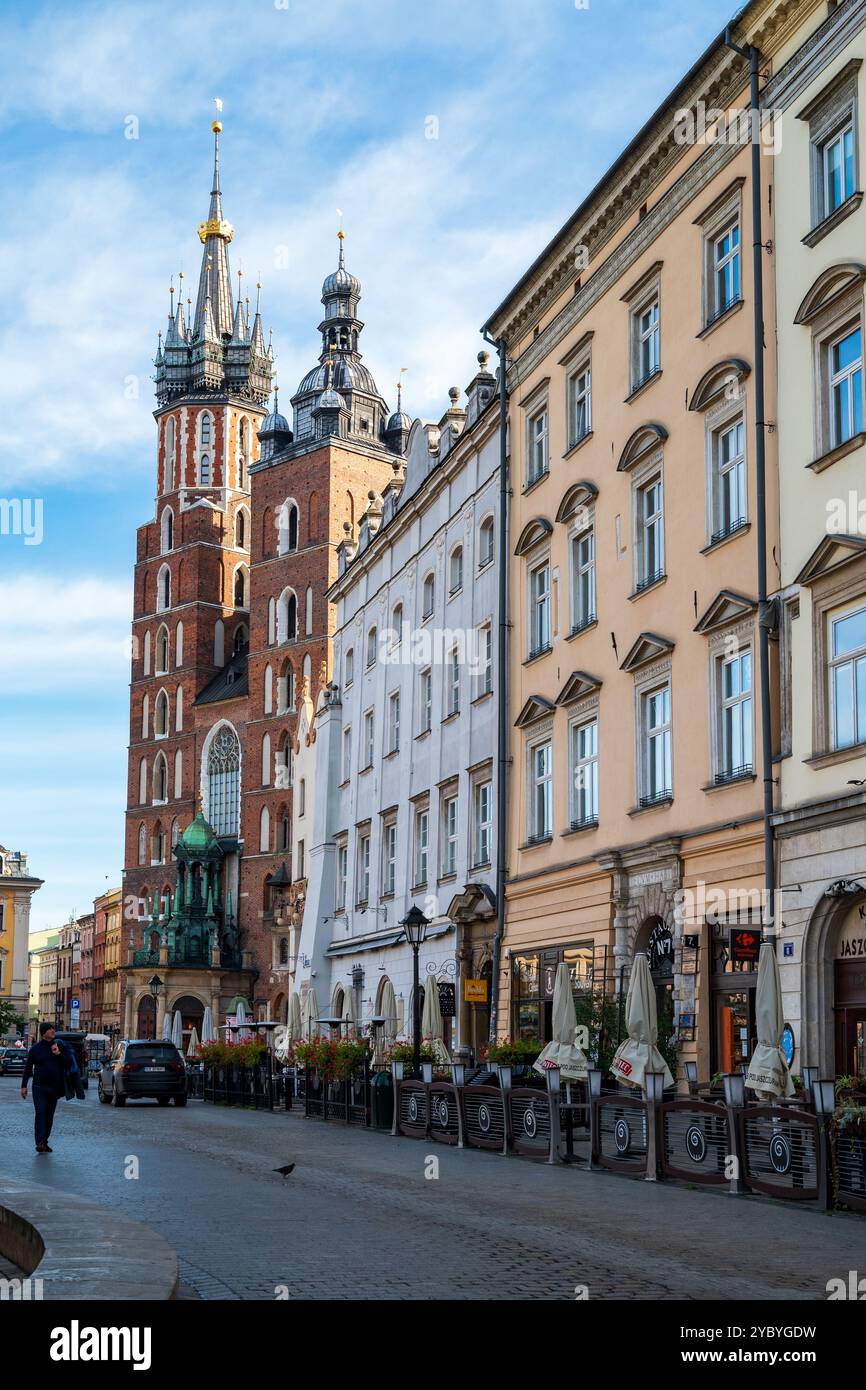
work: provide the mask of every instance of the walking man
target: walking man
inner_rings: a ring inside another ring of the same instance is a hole
[[[33,1079],[33,1100],[35,1111],[35,1140],[37,1153],[53,1152],[48,1143],[57,1102],[65,1093],[65,1077],[74,1065],[73,1053],[67,1046],[56,1039],[54,1025],[44,1022],[39,1025],[40,1040],[32,1045],[28,1053],[20,1096],[26,1100],[28,1080]]]

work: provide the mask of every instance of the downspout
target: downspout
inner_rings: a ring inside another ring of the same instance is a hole
[[[774,798],[769,650],[769,632],[776,624],[774,605],[767,601],[767,545],[766,500],[764,369],[763,253],[761,190],[761,115],[759,85],[759,50],[753,45],[742,47],[733,41],[732,30],[729,25],[725,33],[725,45],[750,62],[751,167],[754,301],[753,306],[756,476],[759,667],[762,755],[765,911],[764,920],[770,932],[775,935],[775,867],[773,826]]]
[[[492,946],[489,1039],[495,1041],[498,1024],[501,958],[505,923],[506,851],[507,843],[507,781],[509,769],[508,710],[508,507],[507,388],[506,380],[507,360],[505,339],[494,340],[484,333],[485,340],[497,349],[499,360],[499,516],[498,575],[497,726],[496,845],[496,926]]]

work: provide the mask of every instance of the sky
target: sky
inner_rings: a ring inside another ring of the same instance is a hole
[[[146,0],[70,4],[0,2],[0,209],[0,845],[25,851],[43,886],[32,901],[31,930],[59,926],[121,880],[125,799],[130,626],[136,527],[154,515],[153,356],[179,269],[194,298],[201,253],[196,227],[208,215],[215,97],[223,101],[221,159],[224,216],[235,226],[230,266],[244,271],[245,292],[261,279],[264,324],[271,327],[283,406],[317,357],[321,281],[335,265],[341,210],[348,268],[362,280],[363,353],[389,405],[404,366],[404,406],[413,417],[440,418],[450,385],[466,386],[476,369],[480,325],[738,6],[734,0],[523,0],[188,0],[182,5]]]

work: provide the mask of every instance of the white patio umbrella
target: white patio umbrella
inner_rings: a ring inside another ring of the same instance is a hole
[[[436,979],[428,978],[425,988],[424,995],[421,1032],[423,1041],[432,1045],[436,1062],[447,1063],[451,1060],[443,1041],[443,1024],[440,1006],[438,985]]]
[[[377,1060],[382,1060],[385,1054],[394,1044],[398,1030],[398,1014],[395,994],[392,982],[387,980],[382,991],[381,1008],[381,1014],[385,1021],[379,1031],[380,1043],[379,1051],[381,1055]]]
[[[304,1002],[303,1015],[303,1032],[306,1039],[310,1039],[317,1036],[319,1031],[319,1009],[315,989],[309,988]]]
[[[357,1032],[356,1025],[356,1014],[354,989],[346,989],[344,993],[343,1009],[342,1018],[345,1025],[345,1036],[348,1038],[354,1038]]]
[[[173,1015],[171,1027],[171,1042],[180,1050],[182,1050],[183,1040],[183,1029],[182,1018],[180,1012],[175,1010]]]
[[[552,1038],[533,1065],[535,1070],[543,1075],[549,1068],[559,1066],[562,1080],[569,1081],[584,1079],[587,1073],[587,1058],[575,1041],[576,1022],[574,1002],[568,966],[565,962],[560,962],[556,972],[552,1011]]]
[[[199,1041],[196,1028],[193,1025],[187,1050],[187,1056],[194,1059],[199,1049]]]
[[[237,999],[235,1015],[237,1024],[239,1028],[237,1035],[238,1041],[245,1040],[246,1009],[242,1000]]]
[[[302,1024],[300,1002],[297,992],[293,992],[290,997],[287,1009],[287,1041],[292,1044],[300,1040],[302,1036]]]
[[[162,1041],[170,1041],[172,1037],[172,1020],[168,1012],[166,1012],[163,1019],[162,1032]]]
[[[658,1034],[656,1001],[655,992],[646,956],[641,953],[634,958],[626,1003],[626,1019],[628,1036],[616,1051],[610,1069],[617,1079],[637,1088],[643,1088],[645,1073],[650,1072],[663,1072],[665,1086],[673,1085],[673,1077],[657,1046]]]
[[[765,942],[760,946],[756,995],[756,1021],[758,1038],[757,1045],[748,1066],[745,1085],[763,1099],[793,1095],[795,1089],[780,1044],[784,1027],[779,970],[774,942]]]
[[[204,1011],[202,1026],[202,1043],[208,1043],[215,1040],[215,1034],[211,1006],[207,1006]]]

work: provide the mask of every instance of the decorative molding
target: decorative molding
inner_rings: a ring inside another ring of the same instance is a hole
[[[866,551],[866,537],[840,534],[824,536],[796,578],[795,582],[804,586],[809,586],[828,574],[861,557]]]
[[[675,641],[649,631],[641,633],[629,650],[620,666],[621,671],[631,672],[645,665],[650,661],[674,651]]]
[[[569,705],[599,690],[603,683],[602,678],[581,670],[577,670],[570,675],[555,701],[557,706]]]
[[[554,713],[555,705],[545,697],[537,694],[530,696],[524,704],[515,722],[515,728],[525,728]]]
[[[859,262],[852,261],[837,264],[828,268],[819,275],[799,306],[793,322],[797,325],[810,324],[824,311],[831,308],[845,293],[862,286],[866,278],[866,265]]]
[[[738,390],[751,371],[751,366],[742,358],[728,358],[717,363],[706,371],[697,384],[692,395],[689,406],[689,411],[704,411],[724,396],[732,379],[738,383]]]
[[[536,517],[529,521],[524,527],[517,542],[514,553],[518,556],[522,556],[526,554],[542,541],[552,534],[553,526],[546,518]]]
[[[707,608],[693,629],[696,633],[707,634],[752,615],[757,609],[758,601],[728,589],[722,589]]]
[[[617,472],[628,472],[668,439],[668,432],[665,427],[657,423],[644,423],[632,433],[622,451],[617,467]]]
[[[582,480],[571,485],[564,494],[555,516],[555,522],[560,523],[566,523],[575,515],[578,510],[591,506],[598,496],[598,489],[590,480]]]

